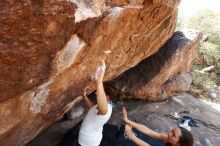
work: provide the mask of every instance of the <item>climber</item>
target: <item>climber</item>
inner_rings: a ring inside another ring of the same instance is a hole
[[[102,133],[104,124],[108,121],[111,115],[112,111],[112,106],[111,102],[115,102],[121,98],[122,97],[121,86],[117,83],[119,82],[113,81],[103,82],[104,74],[105,74],[106,66],[104,61],[102,61],[102,65],[97,68],[95,78],[97,86],[96,94],[97,104],[94,105],[92,101],[85,94],[83,98],[87,106],[90,108],[82,123],[80,128],[78,141],[79,145],[84,146],[99,146],[103,136]]]
[[[191,133],[189,131],[184,128],[180,127],[174,128],[170,133],[166,134],[159,133],[150,129],[147,127],[143,125],[132,121],[127,118],[127,113],[125,108],[123,106],[122,111],[122,117],[123,121],[127,124],[125,127],[125,134],[135,143],[139,146],[151,146],[146,141],[142,140],[136,136],[135,135],[132,129],[132,127],[144,134],[152,138],[156,141],[158,141],[157,140],[162,142],[164,146],[193,146],[193,137]],[[154,144],[158,146],[160,145],[158,144]]]

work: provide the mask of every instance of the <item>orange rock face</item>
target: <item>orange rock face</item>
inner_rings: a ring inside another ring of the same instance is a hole
[[[191,68],[192,63],[197,53],[197,49],[199,44],[199,40],[201,36],[201,32],[194,30],[184,30],[183,32],[177,31],[173,35],[159,51],[153,55],[147,58],[142,61],[135,67],[130,69],[118,77],[117,79],[124,83],[133,98],[148,100],[164,100],[170,96],[184,91],[188,91],[190,87],[192,80],[193,76],[189,73]]]
[[[41,131],[55,121],[62,117],[62,115],[81,99],[80,96],[85,88],[89,87],[90,91],[94,90],[94,83],[89,81],[90,76],[94,74],[100,60],[105,59],[108,68],[106,73],[105,80],[113,79],[145,58],[155,53],[171,36],[175,28],[178,0],[169,0],[165,2],[150,0],[95,0],[91,2],[84,0],[70,0],[66,1],[62,0],[18,1],[9,0],[0,4],[0,109],[0,142],[2,146],[14,145],[19,146],[23,145],[32,139]]]

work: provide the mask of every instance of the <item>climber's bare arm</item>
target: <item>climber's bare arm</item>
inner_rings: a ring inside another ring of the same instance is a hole
[[[132,127],[136,129],[142,133],[147,135],[153,138],[164,141],[165,143],[167,140],[167,135],[162,133],[158,133],[158,132],[152,130],[146,126],[135,122],[128,119],[127,116],[127,112],[125,108],[123,106],[122,111],[122,118],[126,124],[127,123],[128,125],[132,125]]]
[[[84,94],[83,99],[85,102],[88,108],[90,108],[95,104],[85,95]]]
[[[102,65],[99,68],[96,83],[97,81],[97,89],[96,93],[97,97],[95,98],[97,98],[97,102],[98,114],[105,115],[107,113],[108,109],[108,103],[104,89],[103,84],[103,80],[105,72],[105,67],[106,69],[105,63],[106,62],[102,61]]]
[[[137,137],[132,133],[131,129],[132,129],[130,125],[126,125],[125,128],[125,132],[128,137],[135,143],[139,146],[150,146],[150,145]]]

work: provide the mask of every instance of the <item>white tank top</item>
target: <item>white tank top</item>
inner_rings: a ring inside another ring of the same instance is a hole
[[[98,112],[97,105],[95,105],[91,108],[89,110],[86,116],[81,125],[78,141],[81,146],[97,146],[101,143],[102,137],[102,133],[104,124],[108,121],[111,115],[112,111],[112,106],[109,102],[108,104],[108,110],[106,114],[104,115],[98,115]]]

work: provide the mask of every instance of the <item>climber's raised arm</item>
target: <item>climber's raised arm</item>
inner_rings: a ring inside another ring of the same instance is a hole
[[[135,143],[139,146],[150,146],[150,145],[136,136],[132,133],[132,127],[130,125],[126,125],[125,128],[125,132],[128,137]]]
[[[157,131],[152,130],[146,126],[142,124],[137,123],[128,119],[127,117],[127,113],[125,108],[123,106],[122,111],[122,118],[126,124],[131,125],[132,125],[132,127],[136,129],[142,133],[147,135],[153,138],[164,141],[167,141],[168,136],[166,134],[155,132]]]
[[[96,73],[97,81],[96,79],[97,85],[97,89],[96,93],[97,97],[95,98],[97,98],[97,102],[98,114],[105,115],[108,111],[108,103],[106,95],[104,89],[103,84],[103,80],[105,72],[106,66],[104,61],[103,60],[101,66],[98,67]]]
[[[88,108],[91,108],[94,104],[84,93],[83,99],[85,102]]]

